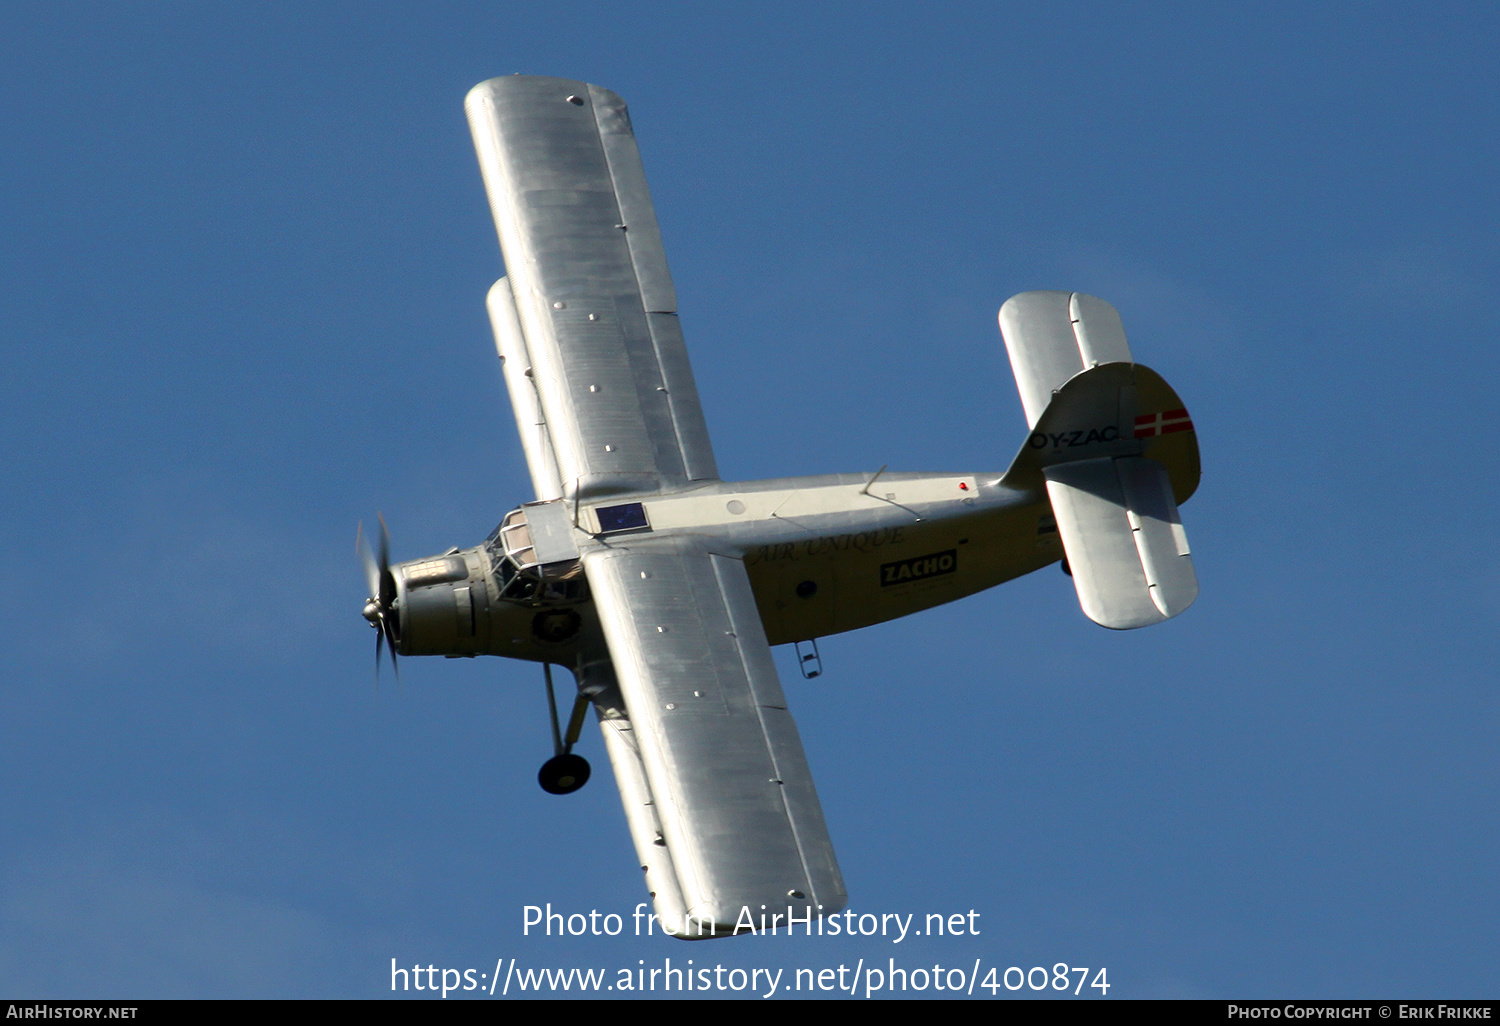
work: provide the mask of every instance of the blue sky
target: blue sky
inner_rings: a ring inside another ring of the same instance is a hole
[[[1160,5],[576,5],[10,5],[0,52],[0,315],[7,369],[0,377],[7,658],[0,698],[0,992],[16,996],[381,996],[391,960],[488,971],[502,956],[533,968],[697,961],[791,970],[894,957],[914,964],[1108,967],[1112,996],[1495,996],[1500,828],[1495,811],[1500,560],[1495,451],[1498,14],[1489,4]],[[460,105],[470,85],[512,71],[587,79],[630,101],[722,475],[742,479],[835,471],[1004,469],[1025,429],[994,315],[1007,296],[1035,287],[1085,290],[1119,307],[1137,357],[1173,382],[1198,425],[1205,480],[1184,511],[1203,596],[1177,621],[1120,635],[1090,625],[1055,568],[921,616],[822,641],[826,675],[807,683],[778,655],[857,913],[979,913],[980,936],[905,941],[761,938],[693,946],[656,939],[522,937],[523,905],[627,914],[645,897],[596,730],[583,737],[597,780],[566,800],[543,795],[533,776],[549,745],[540,676],[529,664],[411,659],[374,694],[354,526],[383,510],[400,559],[474,543],[530,493],[482,304],[502,267]]]

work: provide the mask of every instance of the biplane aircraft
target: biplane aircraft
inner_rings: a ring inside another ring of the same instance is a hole
[[[608,89],[558,78],[511,76],[480,83],[465,104],[507,272],[487,294],[488,311],[536,498],[509,512],[482,544],[392,564],[383,523],[378,557],[361,545],[370,595],[363,612],[391,655],[502,656],[542,663],[552,710],[553,755],[538,775],[544,790],[565,795],[587,782],[589,765],[572,750],[593,706],[657,915],[667,933],[686,938],[731,935],[743,909],[793,907],[827,915],[845,906],[845,886],[770,646],[797,642],[805,676],[817,673],[815,639],[927,610],[1062,560],[1087,616],[1107,628],[1134,629],[1177,615],[1196,598],[1197,584],[1178,510],[1200,480],[1196,436],[1184,404],[1156,372],[1134,362],[1117,311],[1099,298],[1062,291],[1027,292],[1005,302],[998,317],[1029,427],[1007,471],[991,473],[871,472],[733,483],[720,480],[679,324],[676,298],[626,105]],[[577,695],[565,729],[560,728],[551,675],[554,664],[572,671]]]

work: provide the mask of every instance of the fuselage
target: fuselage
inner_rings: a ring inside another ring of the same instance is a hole
[[[880,473],[708,483],[678,491],[565,506],[576,547],[608,546],[643,533],[698,535],[717,552],[744,560],[769,642],[774,645],[823,637],[894,619],[984,590],[1057,561],[1063,554],[1046,493],[1001,486],[999,474]],[[583,576],[563,564],[523,573],[507,558],[498,527],[485,544],[391,566],[398,590],[399,650],[403,655],[474,656],[484,654],[575,666],[578,640],[595,635],[598,628]]]

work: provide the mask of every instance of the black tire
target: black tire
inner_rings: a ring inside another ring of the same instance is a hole
[[[563,754],[548,760],[539,770],[538,781],[542,789],[550,794],[561,795],[573,793],[584,786],[590,778],[591,768],[586,759],[574,754]]]

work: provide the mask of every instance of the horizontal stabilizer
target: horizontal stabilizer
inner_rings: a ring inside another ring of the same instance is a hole
[[[1080,372],[1102,364],[1133,362],[1119,313],[1107,302],[1081,293],[1057,291],[1033,291],[1014,296],[1003,305],[998,318],[1029,426],[1034,429],[1056,390]]]
[[[1042,470],[1075,587],[1084,613],[1101,626],[1121,630],[1147,626],[1179,614],[1193,602],[1199,590],[1167,469],[1154,460],[1138,457],[1091,459],[1048,466]]]

